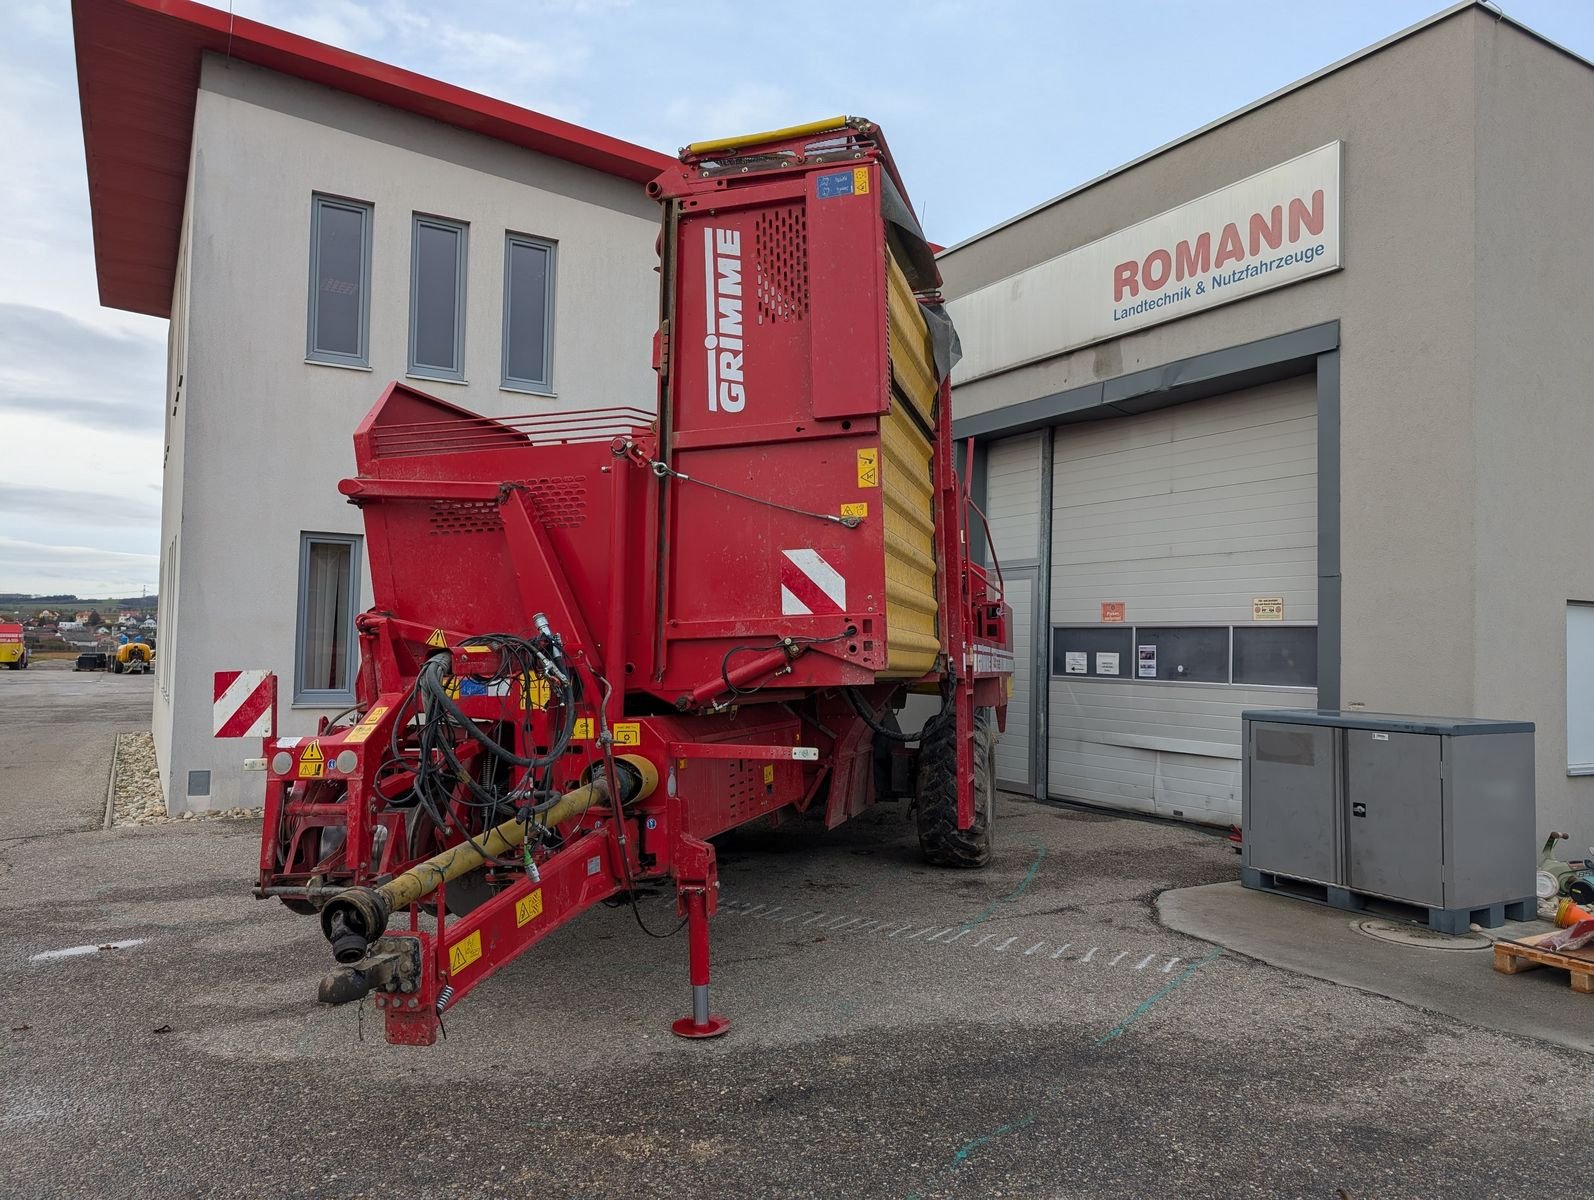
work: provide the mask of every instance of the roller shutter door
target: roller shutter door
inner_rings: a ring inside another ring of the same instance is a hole
[[[997,746],[997,775],[1000,786],[1027,793],[1034,785],[1030,763],[1033,741],[1034,638],[1036,581],[1033,563],[1038,562],[1041,533],[1041,434],[1031,434],[992,442],[987,452],[985,509],[995,550],[1004,571],[1008,601],[1014,612],[1014,676],[1005,729]]]
[[[998,741],[996,752],[996,772],[998,785],[1004,789],[1028,793],[1033,783],[1030,761],[1033,742],[1031,726],[1034,665],[1035,577],[1033,569],[1021,569],[1007,573],[1005,594],[1013,614],[1013,646],[1015,661],[1012,692],[1009,701],[1005,728]]]
[[[1315,706],[1316,538],[1316,410],[1314,378],[1308,376],[1144,414],[1058,428],[1054,446],[1049,781],[1052,796],[1219,825],[1239,821],[1240,712],[1245,708]],[[1282,599],[1284,621],[1255,621],[1257,599]],[[1123,604],[1123,623],[1103,622],[1103,603]]]

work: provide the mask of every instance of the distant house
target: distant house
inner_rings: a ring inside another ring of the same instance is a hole
[[[50,623],[55,623],[58,619],[58,614],[53,611],[45,609],[39,612],[36,616],[36,621],[41,624]]]

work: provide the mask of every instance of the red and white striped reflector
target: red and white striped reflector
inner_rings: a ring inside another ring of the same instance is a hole
[[[846,582],[842,575],[813,548],[782,550],[780,569],[781,610],[783,615],[826,615],[846,612]]]
[[[213,731],[215,737],[273,737],[274,733],[275,676],[268,670],[217,671],[214,676],[213,707]]]

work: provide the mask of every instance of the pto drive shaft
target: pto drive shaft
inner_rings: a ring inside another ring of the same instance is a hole
[[[339,964],[359,963],[385,929],[390,915],[428,896],[440,886],[482,867],[487,858],[508,855],[521,847],[531,826],[549,828],[577,817],[594,805],[609,801],[607,780],[601,776],[561,796],[549,809],[524,821],[517,817],[502,823],[474,841],[462,842],[418,864],[379,887],[355,887],[344,890],[326,904],[321,913],[322,926]],[[627,756],[614,760],[624,804],[648,796],[656,785],[657,772],[650,762],[639,757]]]

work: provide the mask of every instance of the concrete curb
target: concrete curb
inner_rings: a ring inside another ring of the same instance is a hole
[[[108,780],[102,830],[110,830],[114,825],[114,805],[119,755],[122,734],[118,733],[113,735],[112,753],[108,776]]]

